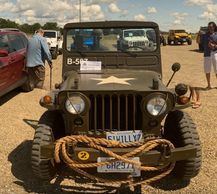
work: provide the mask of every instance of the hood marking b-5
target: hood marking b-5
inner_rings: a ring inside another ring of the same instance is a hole
[[[101,82],[97,83],[97,85],[109,84],[112,83],[119,84],[128,85],[132,85],[126,81],[133,80],[135,80],[135,78],[120,78],[113,76],[109,76],[111,77],[103,78],[91,78],[92,80],[96,80]]]

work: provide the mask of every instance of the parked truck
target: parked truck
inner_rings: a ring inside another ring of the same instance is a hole
[[[62,54],[62,44],[63,42],[60,31],[52,30],[45,30],[44,35],[44,36],[47,40],[47,42],[49,46],[51,54],[53,59],[56,59],[59,54]]]

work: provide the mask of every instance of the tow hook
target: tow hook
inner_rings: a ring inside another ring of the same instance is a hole
[[[167,161],[171,156],[171,150],[169,146],[164,144],[162,144],[161,146],[160,153],[161,151],[161,155],[159,161],[159,165],[165,165],[165,164]]]

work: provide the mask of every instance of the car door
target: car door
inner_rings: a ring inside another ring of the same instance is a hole
[[[8,35],[9,37],[10,50],[9,61],[9,67],[11,72],[11,79],[13,83],[14,83],[21,80],[23,76],[23,72],[25,65],[26,52],[26,48],[24,43],[20,35],[18,34],[10,34]]]
[[[0,34],[0,49],[4,51],[4,50],[8,52],[8,55],[1,55],[0,58],[0,93],[8,87],[12,82],[10,78],[11,74],[9,66],[9,49],[8,38],[7,34]]]

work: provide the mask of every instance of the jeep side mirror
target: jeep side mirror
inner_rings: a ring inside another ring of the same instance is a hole
[[[179,71],[181,66],[180,63],[174,63],[172,66],[172,70],[175,72]]]
[[[8,51],[5,49],[0,49],[0,57],[4,57],[8,56]]]
[[[181,66],[180,63],[175,63],[173,64],[171,69],[173,70],[173,73],[171,77],[166,86],[168,87],[174,76],[177,71],[179,71]]]

